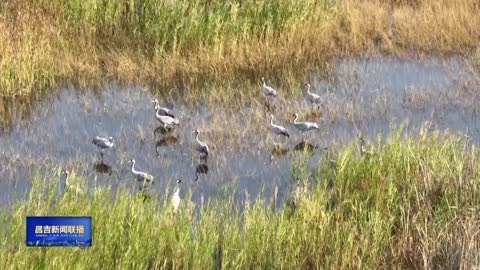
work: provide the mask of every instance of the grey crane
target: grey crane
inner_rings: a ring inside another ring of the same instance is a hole
[[[366,142],[363,136],[360,136],[359,139],[359,151],[361,156],[366,155],[364,154],[371,155],[375,153],[371,150],[367,150],[366,146]]]
[[[277,93],[275,89],[267,85],[264,77],[262,77],[262,90],[263,94],[267,97],[271,96],[272,97],[276,97],[277,95]]]
[[[296,113],[292,115],[294,118],[293,123],[296,128],[301,131],[303,135],[307,132],[311,130],[318,130],[319,128],[317,124],[313,122],[297,122],[298,116],[298,114]]]
[[[131,169],[131,171],[135,178],[138,182],[145,183],[145,182],[150,183],[150,181],[153,185],[154,181],[154,177],[151,175],[145,172],[135,170],[135,161],[134,159],[130,159],[129,162],[130,163],[132,164]]]
[[[173,110],[167,109],[169,108],[161,107],[159,104],[159,103],[158,99],[154,99],[153,101],[152,99],[152,103],[154,103],[154,108],[155,112],[159,112],[157,113],[163,116],[168,116],[172,118],[176,118],[175,117],[172,111]]]
[[[103,159],[103,150],[106,149],[110,149],[114,147],[114,141],[113,137],[108,137],[96,136],[92,141],[92,142],[98,149],[99,150],[102,157]]]
[[[336,160],[335,159],[331,159],[331,153],[329,148],[328,146],[323,148],[324,152],[325,150],[325,158],[329,163],[329,171],[330,173],[327,185],[327,187],[330,191],[334,184],[335,172],[337,164]]]
[[[179,195],[180,189],[180,184],[182,181],[183,180],[179,179],[177,180],[177,184],[171,199],[172,207],[173,205],[173,210],[174,214],[177,213],[180,203],[181,199]]]
[[[61,174],[66,176],[65,179],[65,188],[67,191],[71,191],[77,194],[84,194],[83,190],[78,186],[76,185],[71,184],[69,181],[70,175],[68,170],[63,170]]]
[[[310,92],[311,85],[308,83],[305,84],[306,90],[307,97],[306,95],[306,97],[309,102],[313,104],[319,105],[321,101],[321,97],[317,94]]]
[[[163,128],[172,127],[179,124],[179,120],[174,118],[170,116],[163,115],[159,112],[161,111],[160,107],[157,107],[155,118],[162,124]]]
[[[195,133],[196,147],[196,149],[199,153],[204,155],[205,157],[209,155],[209,148],[207,144],[199,140],[198,136],[199,138],[200,131],[197,129],[191,132]]]
[[[271,119],[270,122],[271,131],[277,135],[289,137],[289,133],[287,129],[282,126],[274,124],[273,121],[274,117],[271,113],[270,116]]]

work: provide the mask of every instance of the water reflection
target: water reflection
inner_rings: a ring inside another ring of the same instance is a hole
[[[114,188],[125,182],[127,171],[123,169],[125,158],[134,156],[141,160],[145,170],[161,176],[154,188],[163,191],[171,177],[192,178],[193,169],[198,178],[208,173],[208,180],[197,185],[206,198],[217,195],[220,187],[229,186],[235,178],[239,192],[247,191],[256,195],[263,186],[267,191],[278,185],[280,197],[289,190],[294,157],[288,155],[289,150],[319,152],[318,146],[326,144],[336,148],[346,146],[355,140],[357,134],[362,133],[367,141],[374,141],[377,135],[388,136],[393,127],[397,128],[406,119],[410,120],[403,131],[409,136],[422,127],[422,123],[432,123],[431,128],[422,128],[423,132],[431,132],[432,128],[460,133],[467,130],[471,144],[480,142],[480,128],[478,104],[480,97],[478,75],[472,73],[469,61],[455,57],[446,59],[400,60],[393,58],[361,58],[333,61],[331,78],[325,80],[312,74],[309,78],[316,93],[322,98],[321,111],[306,104],[304,95],[279,91],[279,97],[268,101],[280,115],[286,116],[299,111],[306,121],[316,121],[320,117],[322,133],[311,133],[307,141],[299,142],[303,136],[289,122],[284,124],[293,134],[277,149],[266,148],[267,143],[262,115],[265,109],[261,98],[249,100],[245,108],[223,104],[195,103],[180,95],[170,103],[186,117],[173,133],[159,125],[154,117],[150,101],[155,97],[143,88],[124,88],[108,83],[102,91],[79,91],[73,88],[60,89],[46,98],[20,103],[13,101],[0,103],[0,204],[26,195],[31,186],[31,179],[37,168],[47,170],[48,165],[74,167],[82,177],[94,172],[101,183],[111,184]],[[100,160],[87,139],[94,134],[112,134],[118,142],[118,147],[104,156],[107,162],[97,162],[92,166],[92,156]],[[197,128],[206,130],[205,141],[217,147],[207,162],[204,158],[199,162],[191,138],[191,130]],[[318,153],[310,156],[309,169],[314,170],[323,156]],[[269,155],[276,160],[267,165]],[[169,157],[159,159],[159,153]],[[333,169],[331,179],[335,179]]]
[[[103,161],[95,162],[94,164],[94,168],[96,172],[105,174],[110,175],[112,174],[112,169],[111,165],[109,165],[102,160]]]
[[[158,141],[157,142],[155,145],[155,150],[157,154],[157,158],[160,154],[157,148],[166,147],[164,146],[169,146],[177,144],[179,140],[178,137],[172,136],[167,136],[165,137],[164,137]]]
[[[272,156],[277,157],[285,156],[289,151],[289,149],[287,148],[282,148],[282,146],[278,146],[278,145],[276,146],[272,149],[271,154]]]
[[[159,132],[161,134],[164,135],[173,131],[173,128],[171,127],[166,127],[166,128],[162,126],[157,127],[154,131],[154,137],[156,137]]]
[[[209,169],[207,165],[205,164],[200,164],[196,166],[195,173],[195,177],[194,181],[198,181],[199,178],[199,174],[207,174]]]
[[[280,158],[285,156],[289,151],[289,149],[287,148],[283,148],[279,145],[275,145],[271,151],[270,158],[270,163],[272,163],[275,158]]]
[[[313,152],[319,147],[315,145],[314,145],[302,140],[301,142],[295,145],[293,149],[296,151],[305,151],[305,150],[309,152]]]

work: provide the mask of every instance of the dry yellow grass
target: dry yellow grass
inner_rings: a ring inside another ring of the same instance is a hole
[[[480,3],[475,0],[418,0],[414,1],[350,0],[339,1],[326,12],[324,19],[300,18],[278,32],[268,30],[261,35],[245,34],[233,38],[220,36],[209,43],[192,44],[182,49],[168,49],[144,43],[133,34],[120,31],[112,36],[98,34],[103,30],[81,21],[76,25],[66,21],[61,15],[55,13],[58,2],[19,0],[0,4],[0,92],[3,97],[19,96],[26,97],[55,87],[64,82],[69,82],[83,86],[101,86],[105,80],[114,80],[125,83],[148,84],[167,86],[201,86],[203,82],[214,82],[218,84],[231,85],[240,83],[246,79],[256,81],[260,75],[291,75],[281,83],[293,83],[295,76],[300,76],[304,70],[319,66],[331,57],[364,54],[400,54],[421,51],[441,53],[468,53],[479,45],[480,38]],[[311,16],[322,13],[315,11]]]

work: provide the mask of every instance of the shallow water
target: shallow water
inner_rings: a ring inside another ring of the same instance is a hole
[[[302,137],[291,124],[291,113],[299,112],[301,120],[306,118],[318,122],[322,131],[307,135],[307,142],[317,148],[309,155],[308,170],[313,174],[319,161],[324,158],[323,146],[337,148],[350,143],[360,134],[374,142],[379,133],[387,136],[391,129],[408,119],[407,133],[418,133],[419,128],[427,122],[431,128],[467,135],[474,144],[480,140],[479,101],[480,96],[478,74],[467,60],[457,57],[445,59],[402,60],[390,58],[341,59],[333,63],[334,70],[332,78],[321,80],[312,73],[312,91],[322,96],[321,118],[310,113],[314,108],[304,102],[303,92],[294,99],[282,99],[275,104],[275,122],[286,126],[292,134],[289,140],[276,138],[268,132],[268,112],[253,105],[240,110],[214,105],[192,105],[170,100],[159,100],[180,117],[181,125],[169,133],[154,132],[160,126],[154,116],[151,92],[138,88],[120,88],[110,84],[104,91],[81,91],[71,88],[62,89],[53,97],[35,103],[30,109],[29,117],[15,116],[12,126],[0,128],[6,131],[0,135],[0,203],[4,205],[25,197],[30,187],[32,176],[39,167],[41,175],[51,168],[65,168],[87,177],[90,186],[101,185],[116,187],[120,184],[137,189],[126,162],[131,158],[137,159],[136,168],[153,174],[156,180],[151,189],[162,191],[174,185],[176,178],[184,179],[182,194],[191,189],[193,199],[215,197],[224,187],[235,187],[241,198],[246,192],[254,199],[261,191],[270,199],[276,186],[279,190],[277,204],[290,194],[293,162],[301,156]],[[192,147],[193,137],[191,131],[196,128],[201,130],[200,138],[209,144],[212,152],[207,162],[202,161]],[[91,142],[95,135],[114,136],[116,147],[105,154],[103,164],[96,148]],[[274,141],[281,144],[282,151],[272,151]]]

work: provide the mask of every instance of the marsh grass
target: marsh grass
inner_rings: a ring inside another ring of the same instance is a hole
[[[102,87],[105,80],[148,85],[158,89],[165,87],[187,88],[193,97],[198,93],[192,89],[210,89],[203,86],[212,82],[226,86],[246,81],[257,81],[261,76],[283,78],[286,72],[298,76],[315,66],[329,73],[324,61],[334,56],[376,53],[399,54],[421,51],[444,53],[456,52],[467,53],[479,44],[480,8],[476,0],[366,1],[347,0],[343,1],[323,0],[295,1],[182,1],[86,1],[45,1],[19,0],[0,3],[0,89],[3,97],[38,95],[65,82],[72,83],[81,87]],[[232,101],[233,94],[220,92],[217,98]]]
[[[183,198],[178,215],[173,216],[169,203],[169,193],[154,193],[146,197],[121,188],[115,195],[107,188],[98,187],[89,191],[84,197],[67,193],[57,195],[55,171],[34,177],[30,196],[10,209],[2,209],[0,232],[1,240],[0,257],[4,269],[27,268],[64,268],[101,269],[178,268],[210,269],[219,264],[226,268],[389,268],[393,267],[418,268],[470,268],[478,265],[480,244],[478,216],[480,172],[478,150],[463,140],[426,132],[420,138],[403,139],[399,133],[388,138],[385,144],[375,143],[375,155],[359,156],[355,144],[337,151],[335,167],[321,161],[316,174],[309,176],[304,158],[297,160],[291,179],[303,182],[308,187],[293,207],[290,203],[275,211],[264,197],[248,198],[243,209],[236,207],[231,193],[227,192],[201,207],[190,199],[190,193]],[[93,217],[94,230],[93,247],[84,249],[74,248],[25,248],[25,219],[26,215],[87,215]],[[333,175],[334,184],[328,189],[326,180]],[[74,180],[78,185],[86,180],[79,175]]]

